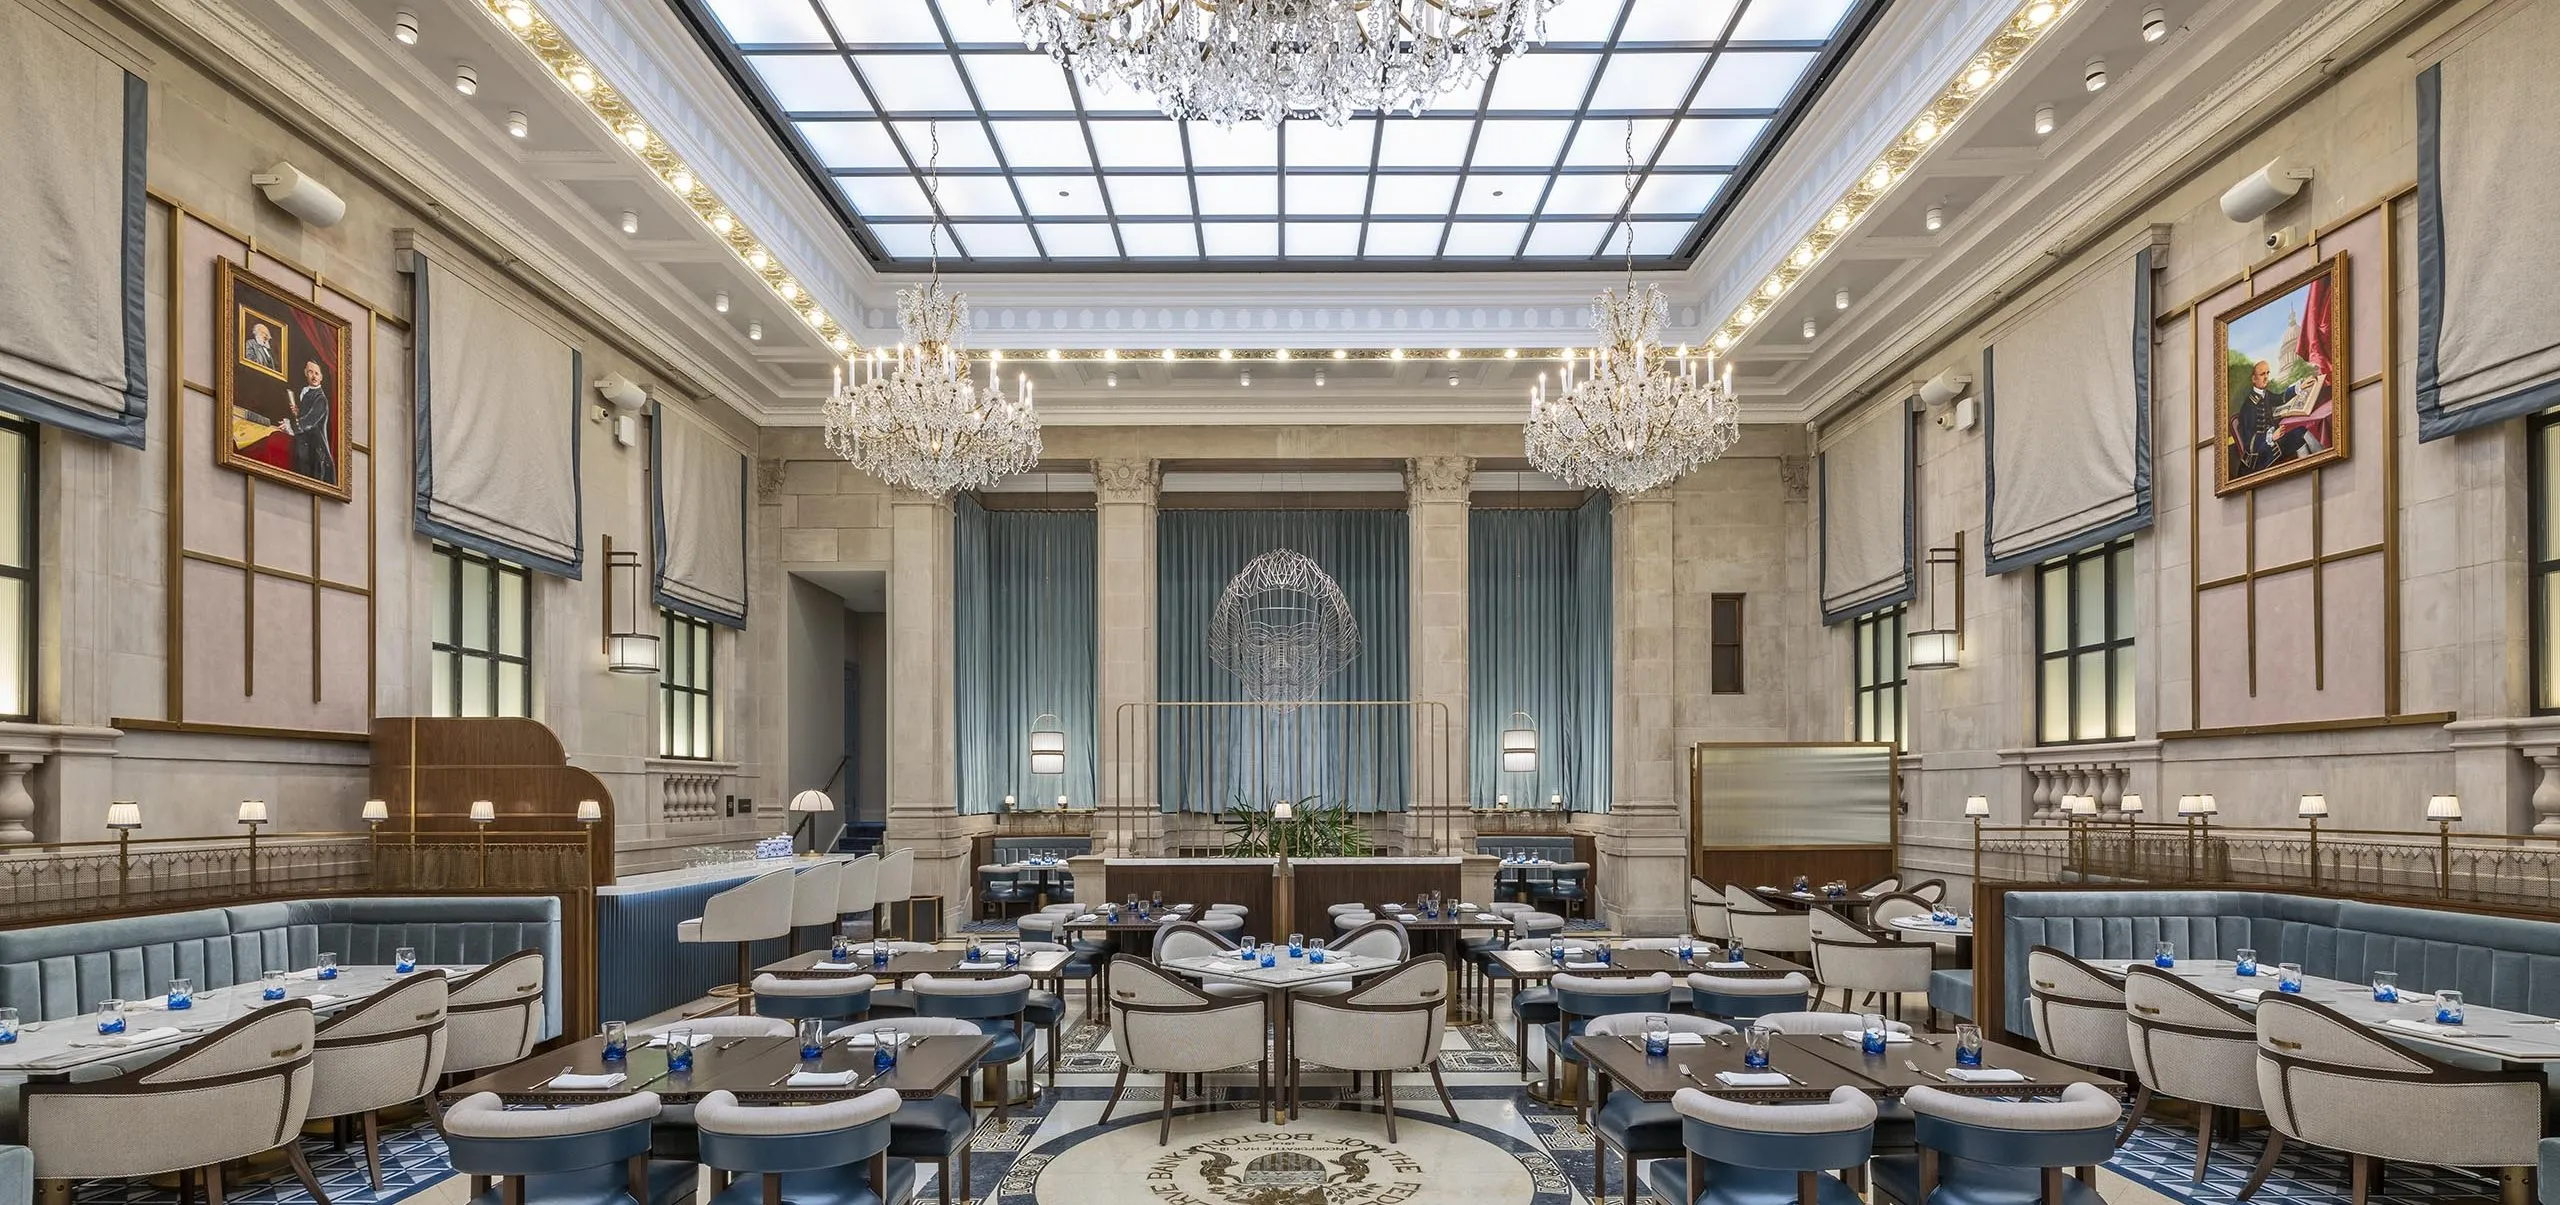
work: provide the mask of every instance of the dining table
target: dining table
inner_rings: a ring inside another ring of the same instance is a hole
[[[887,1086],[908,1100],[927,1100],[957,1086],[965,1108],[972,1090],[966,1075],[995,1041],[989,1035],[910,1035],[889,1072],[875,1071],[875,1046],[852,1038],[831,1038],[817,1059],[804,1059],[795,1036],[710,1038],[693,1045],[694,1067],[681,1073],[668,1068],[670,1047],[660,1040],[633,1038],[623,1060],[606,1060],[603,1037],[591,1037],[491,1071],[439,1093],[445,1104],[487,1091],[511,1106],[552,1106],[594,1103],[646,1091],[656,1093],[665,1104],[692,1104],[713,1091],[729,1091],[748,1104],[807,1104],[858,1097]],[[830,1076],[853,1072],[847,1083],[793,1085],[795,1075],[809,1072]],[[590,1079],[560,1082],[563,1076],[621,1077],[610,1084]]]
[[[2045,1057],[2034,1051],[1985,1039],[1980,1072],[2014,1071],[2019,1079],[1966,1082],[1956,1077],[1954,1035],[1914,1031],[1888,1045],[1883,1055],[1870,1055],[1848,1034],[1780,1034],[1770,1041],[1770,1064],[1758,1073],[1784,1077],[1785,1084],[1729,1084],[1719,1074],[1748,1078],[1756,1070],[1745,1066],[1745,1042],[1741,1034],[1699,1035],[1697,1042],[1671,1046],[1668,1056],[1648,1056],[1640,1038],[1583,1034],[1572,1041],[1601,1086],[1591,1099],[1605,1101],[1612,1085],[1651,1103],[1667,1102],[1683,1087],[1748,1101],[1819,1100],[1845,1085],[1884,1099],[1920,1086],[1976,1096],[2023,1097],[2055,1095],[2078,1082],[2121,1095],[2127,1086],[2111,1077]]]
[[[1933,917],[1911,916],[1895,917],[1886,926],[1907,941],[1951,939],[1951,955],[1956,966],[1971,967],[1974,962],[1974,918],[1949,913],[1944,920]]]
[[[2560,1019],[2466,1003],[2460,1025],[2436,1024],[2437,998],[2432,990],[2400,989],[2398,1002],[2375,1001],[2371,983],[2354,983],[2303,974],[2300,997],[2329,1007],[2389,1038],[2523,1065],[2560,1064]],[[2278,964],[2259,962],[2254,975],[2240,976],[2234,960],[2177,958],[2166,971],[2245,1009],[2253,1009],[2259,996],[2278,990]],[[2084,960],[2104,975],[2121,980],[2132,966],[2157,965],[2152,959]]]
[[[1294,1055],[1290,1023],[1290,999],[1295,992],[1315,984],[1332,983],[1387,972],[1402,964],[1391,958],[1328,952],[1320,963],[1303,953],[1292,957],[1283,946],[1275,950],[1272,967],[1262,967],[1259,957],[1251,960],[1230,953],[1159,961],[1159,969],[1256,988],[1266,993],[1271,1021],[1274,1063],[1280,1070],[1282,1084],[1293,1084],[1295,1077],[1288,1074]],[[1294,1092],[1280,1092],[1275,1107],[1277,1120],[1285,1123],[1296,1116],[1298,1103]]]
[[[984,978],[1018,974],[1029,975],[1034,981],[1053,979],[1073,954],[1066,951],[1027,951],[1016,965],[1005,965],[1000,942],[984,946],[980,960],[969,960],[963,950],[912,951],[892,954],[885,966],[874,963],[865,945],[857,943],[850,961],[838,963],[830,950],[805,951],[758,968],[758,974],[772,974],[785,979],[818,979],[869,974],[882,981],[894,982],[920,975]]]
[[[170,1009],[165,995],[124,1002],[125,1032],[119,1036],[99,1035],[95,1011],[20,1025],[18,1041],[0,1046],[0,1091],[15,1090],[6,1085],[30,1080],[67,1078],[76,1069],[146,1051],[184,1046],[207,1033],[272,1002],[263,999],[264,983],[254,979],[225,987],[197,989],[188,1008]],[[409,976],[390,965],[343,965],[334,979],[320,979],[315,968],[287,973],[285,984],[288,999],[307,999],[322,1020],[357,1003]],[[454,978],[479,968],[461,965],[419,966],[414,971],[441,970]]]
[[[1811,974],[1804,965],[1779,956],[1755,950],[1746,950],[1740,968],[1726,961],[1721,950],[1701,944],[1692,958],[1683,961],[1676,950],[1640,949],[1613,949],[1608,963],[1597,963],[1588,952],[1569,952],[1561,963],[1542,950],[1501,950],[1492,954],[1520,982],[1539,982],[1561,973],[1601,977],[1616,977],[1667,973],[1679,980],[1691,973],[1726,974],[1741,977],[1776,978],[1792,973]]]

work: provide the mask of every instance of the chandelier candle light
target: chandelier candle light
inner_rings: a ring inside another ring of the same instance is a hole
[[[1544,14],[1557,0],[1011,0],[1026,46],[1046,51],[1089,83],[1110,82],[1153,95],[1168,116],[1229,126],[1255,119],[1277,127],[1285,117],[1305,117],[1339,128],[1357,111],[1418,111],[1431,100],[1481,83],[1497,64],[1544,38]]]
[[[1659,285],[1635,283],[1632,251],[1633,229],[1628,225],[1626,291],[1604,290],[1595,301],[1593,323],[1599,346],[1582,357],[1567,348],[1554,395],[1550,398],[1543,378],[1533,386],[1523,441],[1531,465],[1576,487],[1632,494],[1664,486],[1724,454],[1739,440],[1738,407],[1733,394],[1729,361],[1719,379],[1714,355],[1706,357],[1703,376],[1685,346],[1667,354],[1656,341],[1668,309]],[[1631,119],[1627,128],[1627,205],[1633,206],[1638,180]]]

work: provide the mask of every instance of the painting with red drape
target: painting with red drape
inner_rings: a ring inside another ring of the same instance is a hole
[[[2320,276],[2309,283],[2301,319],[2293,350],[2297,357],[2314,365],[2320,377],[2328,382],[2308,412],[2280,419],[2280,428],[2287,431],[2302,430],[2322,448],[2334,446],[2331,429],[2335,406],[2335,395],[2342,382],[2333,369],[2328,349],[2334,346],[2330,292],[2334,281]]]

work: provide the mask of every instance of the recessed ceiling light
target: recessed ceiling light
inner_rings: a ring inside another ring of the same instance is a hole
[[[1116,348],[1106,348],[1103,352],[1103,359],[1107,362],[1116,362],[1119,356]]]
[[[1274,359],[1281,362],[1288,362],[1291,358],[1291,353],[1289,349],[1284,346],[1275,350],[1274,355]]]
[[[566,76],[567,82],[574,92],[582,96],[593,92],[596,82],[593,71],[582,63],[571,67]]]
[[[404,9],[395,13],[392,25],[392,33],[396,41],[406,45],[415,45],[419,41],[420,30],[417,16],[412,12]]]
[[[1945,210],[1943,205],[1931,205],[1924,213],[1924,225],[1926,230],[1933,233],[1941,230],[1945,222]]]
[[[1505,358],[1516,360],[1519,356],[1519,352],[1517,348],[1507,348],[1505,352]]]
[[[1444,359],[1453,360],[1457,360],[1461,358],[1461,349],[1451,348],[1446,351]]]
[[[2032,28],[2040,27],[2049,22],[2056,13],[2057,4],[2050,0],[2038,0],[2038,2],[2030,5],[2024,13],[2025,22]]]
[[[1319,369],[1315,375],[1315,385],[1320,388],[1326,386],[1327,382],[1327,374],[1324,369]]]
[[[623,233],[627,235],[636,235],[639,231],[639,218],[635,211],[625,210],[620,213],[619,225]]]
[[[794,280],[784,279],[777,284],[777,290],[785,299],[795,301],[799,299],[801,292],[800,288]]]
[[[1802,333],[1804,338],[1809,340],[1815,338],[1818,333],[1818,327],[1815,320],[1809,317],[1802,324]]]
[[[1979,91],[1991,84],[1997,76],[1994,70],[1988,63],[1977,63],[1968,72],[1963,81],[1967,91]]]
[[[1390,350],[1390,359],[1394,361],[1402,361],[1404,358],[1404,350],[1399,347]]]
[[[510,136],[517,139],[523,139],[529,136],[529,120],[523,112],[510,110],[506,117],[504,126]]]
[[[520,30],[530,27],[533,17],[531,6],[528,0],[509,0],[504,6],[504,15],[511,26]]]
[[[761,341],[763,337],[763,327],[759,321],[752,321],[748,324],[747,333],[751,341]]]
[[[1057,189],[1057,195],[1062,198],[1070,196],[1070,191],[1066,189]]]
[[[2089,59],[2084,69],[2084,85],[2087,91],[2095,92],[2104,89],[2109,81],[2106,65],[2103,59],[2094,57]]]
[[[478,88],[478,75],[475,67],[467,62],[456,65],[453,85],[458,92],[466,96],[476,95]]]
[[[715,312],[724,314],[730,311],[731,305],[730,296],[726,290],[715,291],[713,302]]]
[[[1106,386],[1110,388],[1116,388],[1118,384],[1118,379],[1116,371],[1106,373]]]
[[[1912,126],[1911,135],[1915,142],[1925,143],[1934,139],[1939,132],[1939,126],[1933,117],[1923,116]]]
[[[2155,5],[2144,12],[2142,19],[2142,37],[2145,42],[2156,42],[2165,37],[2168,30],[2168,19],[2164,8]]]
[[[1851,301],[1851,293],[1846,289],[1840,289],[1834,294],[1835,310],[1844,311],[1850,307]]]
[[[2048,104],[2041,104],[2035,109],[2033,121],[2034,132],[2039,136],[2050,135],[2056,127],[2057,115],[2055,106]]]
[[[764,249],[758,247],[749,251],[746,258],[752,267],[760,271],[767,267],[770,262],[770,256]]]

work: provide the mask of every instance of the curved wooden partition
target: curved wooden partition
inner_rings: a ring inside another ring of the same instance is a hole
[[[555,734],[540,722],[522,718],[382,717],[372,727],[371,797],[388,802],[391,818],[380,827],[383,834],[473,833],[469,810],[472,801],[492,801],[496,815],[489,832],[583,834],[586,827],[575,819],[579,802],[593,800],[603,808],[590,849],[590,883],[600,886],[615,883],[613,830],[615,805],[612,794],[592,772],[567,764],[564,748]]]

